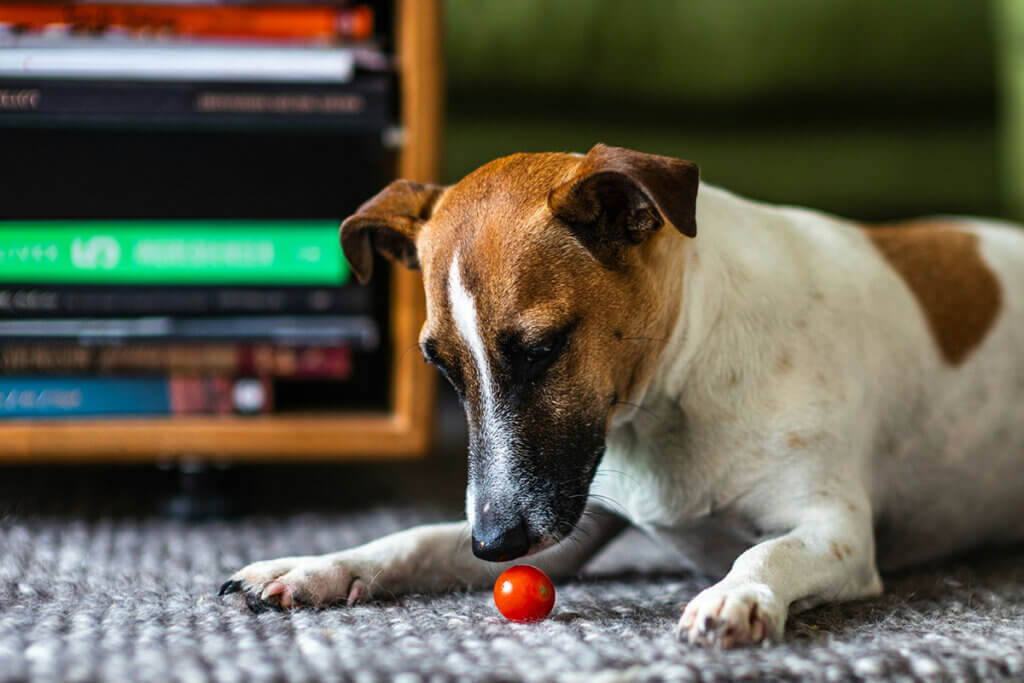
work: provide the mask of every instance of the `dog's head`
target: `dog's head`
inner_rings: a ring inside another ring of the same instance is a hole
[[[395,180],[342,224],[343,250],[360,282],[370,278],[374,250],[423,272],[429,312],[419,338],[423,356],[445,374],[462,401],[469,425],[469,483],[466,512],[473,528],[473,551],[484,560],[506,560],[539,550],[565,537],[580,518],[613,415],[646,385],[678,307],[679,297],[666,296],[656,272],[680,249],[681,235],[694,236],[698,170],[687,162],[597,144],[586,156],[563,154],[519,154],[492,161],[449,188]]]

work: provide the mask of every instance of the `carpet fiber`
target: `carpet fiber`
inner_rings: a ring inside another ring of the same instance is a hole
[[[366,606],[251,614],[236,600],[214,596],[224,579],[247,562],[280,555],[331,552],[419,522],[447,519],[457,514],[462,480],[422,465],[332,468],[256,468],[228,474],[233,517],[207,522],[172,521],[156,513],[172,474],[143,468],[113,470],[43,469],[4,470],[0,490],[0,640],[0,680],[151,681],[463,680],[833,680],[866,679],[977,680],[1024,679],[1024,548],[982,553],[886,578],[887,592],[882,598],[854,604],[820,608],[791,619],[784,644],[718,654],[677,643],[670,633],[684,603],[709,581],[687,573],[647,538],[632,533],[606,549],[581,578],[557,585],[557,603],[550,619],[534,625],[514,625],[497,614],[488,591],[437,596],[407,596]]]

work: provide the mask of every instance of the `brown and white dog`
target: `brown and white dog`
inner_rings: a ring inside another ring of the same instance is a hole
[[[600,145],[585,154],[521,154],[495,160],[448,188],[396,180],[341,226],[344,251],[360,281],[370,277],[374,250],[421,270],[429,303],[420,341],[425,358],[443,370],[463,402],[470,429],[467,521],[418,527],[336,554],[257,562],[234,574],[221,593],[243,591],[253,607],[353,602],[376,596],[489,585],[506,561],[525,555],[555,577],[571,574],[629,522],[676,548],[693,566],[725,578],[690,600],[679,624],[680,638],[724,647],[782,637],[787,614],[819,604],[876,595],[883,589],[877,570],[914,563],[974,545],[1024,538],[1024,233],[990,221],[945,218],[870,229],[814,211],[763,205],[698,182],[697,168],[688,162]],[[456,552],[471,531],[473,552]]]

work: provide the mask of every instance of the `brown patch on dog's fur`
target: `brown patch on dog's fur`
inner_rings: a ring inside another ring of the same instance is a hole
[[[806,444],[805,440],[799,435],[795,433],[790,433],[787,440],[787,446],[791,449],[796,449],[804,447]]]
[[[904,280],[917,301],[943,357],[950,365],[959,365],[983,340],[997,318],[1002,302],[1002,294],[999,282],[980,254],[977,235],[958,229],[958,224],[952,221],[932,221],[865,228],[865,233],[889,264]]]
[[[793,363],[791,355],[788,350],[784,350],[778,359],[776,365],[776,369],[780,374],[788,372],[793,369]]]
[[[838,544],[834,541],[830,541],[830,547],[832,552],[836,559],[841,561],[843,558],[843,554]]]

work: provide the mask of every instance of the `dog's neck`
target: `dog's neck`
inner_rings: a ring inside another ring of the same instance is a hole
[[[770,297],[770,290],[781,288],[777,274],[765,272],[766,264],[773,262],[767,255],[779,249],[777,227],[782,217],[776,208],[750,201],[713,186],[702,183],[697,198],[697,237],[693,239],[668,234],[654,263],[654,271],[667,305],[665,334],[667,341],[650,382],[629,401],[660,414],[666,405],[680,406],[687,386],[693,383],[695,371],[724,372],[715,366],[720,362],[738,363],[734,353],[721,358],[713,350],[721,341],[714,336],[730,333],[722,323],[723,311],[760,316],[748,301],[752,285]],[[634,410],[615,418],[612,426],[619,427],[635,419],[639,413]]]
[[[652,266],[667,308],[664,335],[667,341],[651,381],[638,396],[630,397],[631,401],[642,405],[658,403],[669,397],[678,397],[693,361],[719,316],[724,300],[723,292],[717,284],[728,277],[728,263],[724,257],[729,237],[719,233],[728,231],[734,222],[729,216],[735,209],[737,198],[718,188],[702,185],[698,193],[697,208],[698,237],[691,239],[670,233],[661,241],[659,253]]]

